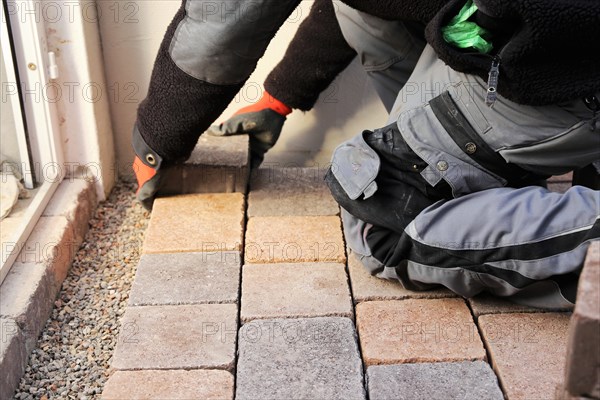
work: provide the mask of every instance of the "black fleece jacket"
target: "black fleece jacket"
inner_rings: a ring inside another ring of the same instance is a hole
[[[459,11],[466,0],[441,0],[405,1],[383,0],[343,0],[349,5],[361,11],[389,20],[408,20],[426,23],[426,39],[441,59],[456,71],[478,75],[486,81],[494,54],[500,61],[499,93],[514,102],[531,105],[547,105],[580,98],[600,92],[600,0],[474,0],[480,11],[502,23],[511,24],[512,38],[492,55],[484,55],[455,48],[444,41],[441,30]],[[331,0],[317,0],[312,10],[288,48],[286,55],[267,78],[265,84],[267,91],[291,107],[306,110],[312,108],[319,94],[351,60],[353,52],[345,41],[337,24]]]

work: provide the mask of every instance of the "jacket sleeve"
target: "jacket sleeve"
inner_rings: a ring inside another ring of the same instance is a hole
[[[333,4],[331,0],[316,0],[308,17],[304,20],[290,44],[281,62],[274,68],[265,81],[265,88],[270,94],[290,107],[306,111],[313,107],[320,93],[325,90],[340,72],[345,69],[356,55],[355,51],[349,46],[343,36],[336,18]]]
[[[188,157],[192,151],[199,137],[228,105],[252,72],[273,36],[301,0],[247,0],[224,2],[217,2],[205,0],[183,0],[181,7],[170,24],[161,44],[154,66],[147,95],[139,107],[136,126],[145,144],[168,163],[179,161]]]

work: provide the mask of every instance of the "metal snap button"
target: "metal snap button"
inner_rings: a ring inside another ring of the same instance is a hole
[[[149,164],[153,166],[156,165],[156,159],[153,154],[150,154],[150,153],[146,155],[146,160]]]
[[[447,170],[449,166],[447,162],[445,161],[439,161],[436,165],[437,169],[440,171],[445,171]]]
[[[476,152],[477,148],[476,144],[472,142],[468,142],[465,146],[465,149],[468,154],[473,154]]]

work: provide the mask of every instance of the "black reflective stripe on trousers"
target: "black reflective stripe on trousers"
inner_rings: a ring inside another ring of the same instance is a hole
[[[435,247],[416,241],[404,232],[400,235],[387,231],[383,228],[373,227],[367,234],[367,243],[374,257],[388,267],[399,267],[405,271],[405,259],[416,263],[441,268],[460,268],[471,271],[495,276],[519,288],[526,286],[536,281],[517,272],[500,268],[487,264],[488,263],[514,259],[523,261],[547,258],[574,250],[583,243],[600,238],[600,218],[588,229],[576,231],[537,242],[486,249],[479,249],[459,250]],[[390,240],[390,236],[395,237],[396,241]],[[402,276],[403,271],[397,271]]]
[[[540,176],[525,170],[514,164],[509,164],[485,142],[473,128],[458,107],[447,91],[432,99],[429,103],[434,114],[449,135],[458,146],[472,159],[484,168],[493,173],[504,178],[508,181],[508,185],[514,187],[521,187],[533,184],[538,184],[549,176]]]

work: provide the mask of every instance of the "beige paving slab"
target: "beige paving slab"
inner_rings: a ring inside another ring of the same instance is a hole
[[[492,364],[502,384],[505,393],[509,400],[553,399],[557,388],[562,382],[564,373],[569,315],[565,313],[515,313],[511,314],[485,315],[480,317],[478,322],[491,357]]]
[[[468,301],[474,314],[477,317],[488,314],[496,314],[538,312],[561,311],[569,311],[572,307],[561,309],[542,309],[519,304],[512,302],[507,299],[489,294],[481,294],[467,300]]]
[[[363,358],[366,365],[453,361],[481,360],[485,359],[486,354],[475,324],[464,300],[455,298],[445,299],[416,299],[360,302],[356,307],[356,317]]]
[[[144,244],[144,253],[206,252],[225,251],[240,251],[243,238],[244,220],[244,195],[240,193],[221,193],[219,194],[194,194],[160,198],[155,201]]]
[[[336,216],[284,216],[282,217],[255,217],[249,219],[246,235],[245,256],[246,263],[258,264],[271,263],[329,262],[345,263],[346,259],[340,218]]]
[[[329,316],[352,317],[353,311],[351,298],[344,264],[323,263],[307,264],[281,264],[247,265],[243,266],[242,281],[241,317],[244,322],[259,318],[280,318]]]
[[[212,304],[206,305],[152,306],[128,307],[121,321],[121,329],[111,366],[118,370],[163,369],[223,369],[232,370],[235,364],[235,352],[237,321],[237,306],[233,304]]]
[[[248,201],[248,217],[262,216],[321,215],[339,215],[339,207],[333,198],[324,181],[325,168],[280,168],[264,166],[252,173]]]
[[[144,370],[142,371],[116,371],[109,379],[105,385],[102,395],[102,400],[121,400],[125,399],[136,400],[164,399],[177,400],[184,400],[197,399],[210,400],[233,399],[234,385],[233,375],[229,372],[220,370]]]
[[[446,289],[437,289],[425,291],[413,291],[405,289],[400,282],[378,278],[371,275],[362,264],[357,254],[349,251],[348,256],[348,267],[354,301],[358,302],[376,300],[396,300],[410,298],[437,298],[456,297],[456,294]]]

